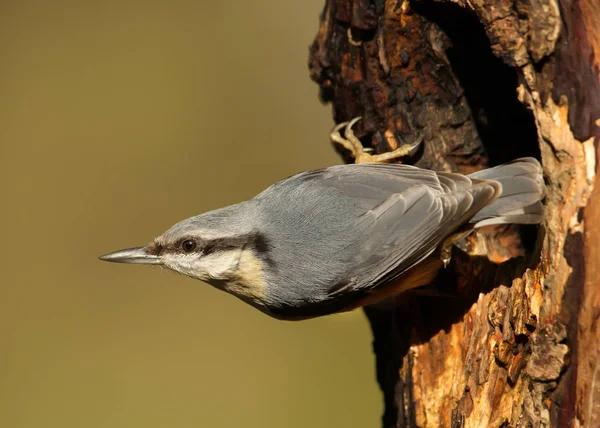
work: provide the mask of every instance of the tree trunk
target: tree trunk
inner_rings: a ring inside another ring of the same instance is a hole
[[[596,284],[600,271],[600,190],[593,190],[600,133],[600,0],[326,0],[319,31],[310,51],[310,75],[320,86],[322,100],[332,103],[336,123],[362,115],[355,129],[364,144],[380,154],[421,133],[425,139],[424,149],[413,161],[421,167],[467,173],[523,156],[534,156],[542,160],[547,186],[547,219],[541,227],[495,227],[475,234],[453,252],[453,261],[432,287],[450,296],[434,297],[416,293],[404,294],[393,311],[365,309],[373,330],[378,380],[385,398],[384,427],[435,427],[600,426],[600,284]]]

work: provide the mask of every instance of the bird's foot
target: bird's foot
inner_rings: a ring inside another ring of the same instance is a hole
[[[451,260],[452,250],[453,247],[456,242],[468,236],[473,230],[467,230],[455,233],[447,237],[442,243],[440,247],[440,258],[445,268],[448,266]]]
[[[390,160],[404,157],[412,154],[415,150],[423,141],[423,136],[419,135],[414,143],[410,144],[405,144],[392,151],[385,153],[375,155],[367,153],[367,150],[363,148],[362,144],[352,129],[355,123],[359,121],[362,117],[356,117],[350,121],[341,123],[335,126],[329,136],[331,141],[339,144],[351,152],[356,164],[377,163],[383,163]],[[339,133],[344,128],[344,137]]]

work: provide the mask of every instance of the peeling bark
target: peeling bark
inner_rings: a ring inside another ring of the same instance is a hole
[[[422,167],[467,173],[522,156],[534,156],[542,160],[547,184],[547,219],[541,227],[496,227],[478,232],[454,252],[452,263],[432,286],[451,297],[428,297],[415,293],[402,296],[395,311],[365,309],[373,330],[378,380],[386,400],[382,426],[431,427],[599,426],[600,420],[600,293],[596,278],[600,275],[600,191],[594,188],[600,127],[600,2],[593,0],[326,0],[319,31],[310,51],[310,76],[319,84],[323,101],[332,103],[336,123],[362,115],[355,129],[363,144],[381,154],[422,132],[425,146],[412,162]],[[350,154],[341,152],[347,162]]]

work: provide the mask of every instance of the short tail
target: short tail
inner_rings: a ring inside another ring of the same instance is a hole
[[[544,207],[541,202],[545,194],[545,188],[541,166],[536,159],[529,157],[517,159],[506,164],[487,169],[468,175],[471,180],[491,180],[499,182],[502,186],[502,192],[496,199],[481,210],[469,221],[475,227],[498,224],[537,224],[542,222],[544,217]]]

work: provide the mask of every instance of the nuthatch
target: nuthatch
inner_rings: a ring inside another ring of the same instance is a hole
[[[457,173],[437,172],[408,165],[377,163],[410,154],[420,142],[379,155],[366,154],[351,128],[357,119],[335,127],[329,138],[352,152],[357,163],[304,172],[278,182],[250,200],[183,220],[145,246],[109,253],[99,258],[110,262],[155,264],[206,282],[237,297],[275,318],[293,320],[322,316],[380,302],[406,290],[430,283],[449,260],[451,246],[457,239],[482,226],[507,223],[536,224],[543,220],[542,200],[545,191],[540,164],[534,158],[524,158],[465,176]],[[344,126],[344,139],[339,132]]]

